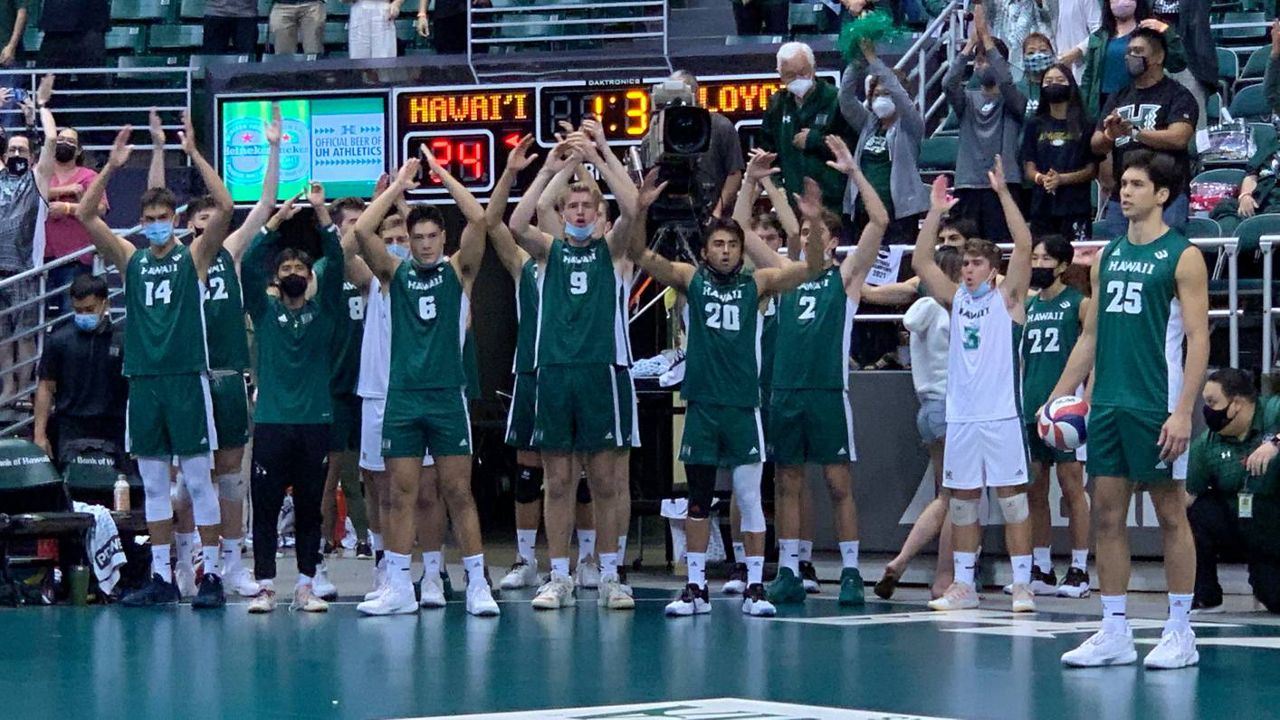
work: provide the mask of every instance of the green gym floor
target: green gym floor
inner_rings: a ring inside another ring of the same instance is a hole
[[[271,616],[249,616],[239,598],[222,611],[193,612],[188,605],[153,610],[65,606],[0,610],[0,718],[410,718],[464,714],[516,718],[913,718],[1232,718],[1236,720],[1276,717],[1280,699],[1280,621],[1251,610],[1248,598],[1229,598],[1228,608],[1247,611],[1208,616],[1196,624],[1202,662],[1194,669],[1148,673],[1139,666],[1064,671],[1057,658],[1096,629],[1097,600],[1049,600],[1035,616],[1011,617],[1005,596],[987,593],[981,610],[949,615],[928,612],[924,588],[902,588],[893,602],[870,601],[862,610],[840,609],[831,586],[802,606],[785,606],[775,619],[745,618],[736,599],[714,596],[712,615],[670,620],[661,611],[676,584],[668,577],[632,575],[638,605],[633,613],[599,610],[593,592],[582,592],[576,609],[537,613],[527,604],[531,591],[503,595],[499,620],[468,617],[461,602],[414,616],[363,618],[355,611],[355,595],[367,585],[368,561],[331,560],[331,574],[344,596],[326,616],[289,613],[286,602]],[[1140,655],[1159,637],[1163,596],[1144,594],[1131,601]],[[823,578],[838,575],[838,567],[819,565]]]

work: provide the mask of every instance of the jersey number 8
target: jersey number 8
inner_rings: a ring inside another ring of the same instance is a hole
[[[358,296],[348,298],[349,319],[353,321],[360,321],[364,319],[365,315],[365,298]]]
[[[1118,280],[1107,282],[1106,291],[1111,298],[1106,308],[1106,312],[1113,313],[1121,312],[1127,314],[1142,314],[1142,298],[1143,282],[1127,282]]]
[[[723,305],[712,302],[706,304],[705,311],[708,315],[707,326],[713,329],[721,329],[729,331],[736,331],[740,329],[740,311],[737,305]]]

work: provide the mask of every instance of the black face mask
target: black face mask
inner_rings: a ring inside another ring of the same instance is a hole
[[[78,147],[74,145],[65,143],[58,143],[55,147],[55,152],[54,154],[55,160],[61,163],[67,163],[71,162],[76,158],[78,151]]]
[[[29,160],[19,156],[10,156],[5,159],[6,167],[9,173],[15,175],[24,175],[29,169]]]
[[[975,71],[981,85],[987,87],[995,87],[998,83],[998,76],[993,68],[989,66]]]
[[[1148,62],[1147,58],[1138,56],[1128,55],[1126,58],[1126,65],[1127,71],[1130,76],[1135,78],[1144,74],[1148,68]]]
[[[1052,286],[1055,280],[1054,268],[1031,268],[1030,287],[1034,289],[1044,289]]]
[[[1069,101],[1071,88],[1067,85],[1053,84],[1047,84],[1042,86],[1041,91],[1041,97],[1045,102],[1052,103],[1058,103]]]
[[[306,291],[309,283],[307,279],[299,275],[291,274],[278,279],[277,284],[282,294],[290,299],[301,297]]]
[[[1211,432],[1220,433],[1234,418],[1234,416],[1228,417],[1227,408],[1217,409],[1205,404],[1202,409],[1202,413],[1207,427]]]

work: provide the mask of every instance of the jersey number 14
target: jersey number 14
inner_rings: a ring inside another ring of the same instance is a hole
[[[150,307],[158,303],[170,304],[172,291],[169,278],[158,283],[147,281],[144,283],[145,289],[145,305]]]

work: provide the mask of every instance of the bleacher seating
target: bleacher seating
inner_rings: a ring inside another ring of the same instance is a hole
[[[1249,120],[1264,120],[1269,118],[1272,112],[1266,101],[1263,85],[1258,84],[1244,87],[1232,97],[1229,107],[1229,111],[1233,118]]]

